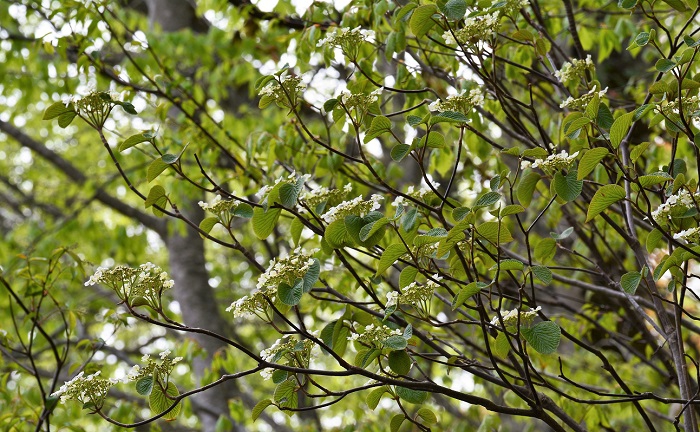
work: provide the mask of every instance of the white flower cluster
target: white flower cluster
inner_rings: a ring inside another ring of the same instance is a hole
[[[536,159],[534,163],[530,166],[533,168],[539,168],[548,174],[552,174],[559,171],[570,168],[577,156],[579,152],[569,155],[566,150],[562,150],[559,154],[553,154],[544,159]]]
[[[298,94],[306,89],[306,85],[301,82],[302,78],[299,76],[288,76],[281,83],[275,80],[270,82],[259,91],[259,94],[263,101],[273,102],[277,103],[279,107],[286,107],[290,108],[295,106],[299,98]]]
[[[400,293],[395,291],[388,292],[386,306],[388,307],[394,305],[404,304],[414,306],[419,306],[425,309],[429,306],[429,302],[435,289],[439,287],[439,284],[435,281],[439,281],[443,278],[436,274],[432,278],[436,280],[429,280],[424,284],[420,284],[415,281],[403,288]]]
[[[697,96],[683,97],[680,105],[678,99],[673,100],[658,104],[654,108],[655,113],[662,113],[667,115],[672,114],[680,114],[679,106],[682,105],[684,114],[690,116],[697,116],[697,113],[700,109],[700,98]]]
[[[661,204],[658,208],[651,213],[652,218],[660,225],[666,225],[670,217],[675,216],[679,216],[689,209],[696,207],[696,203],[700,202],[700,194],[691,195],[686,189],[680,189],[677,194],[669,196],[665,202]]]
[[[354,333],[346,338],[350,341],[356,341],[370,345],[379,346],[388,338],[395,335],[401,335],[404,333],[399,329],[392,329],[384,325],[375,326],[374,324],[368,324],[362,333]]]
[[[359,196],[349,201],[344,201],[336,206],[331,208],[320,217],[329,224],[337,220],[340,220],[349,215],[354,215],[362,217],[372,211],[379,209],[381,205],[380,203],[385,197],[375,194],[370,197],[370,200],[364,201],[362,196]]]
[[[683,240],[689,243],[700,243],[700,227],[694,227],[696,228],[691,228],[680,232],[673,235],[673,238],[677,240]]]
[[[312,349],[315,345],[309,338],[302,341],[298,341],[292,338],[279,339],[270,347],[261,351],[259,356],[266,362],[282,364],[281,360],[286,360],[284,364],[295,367],[308,367]],[[267,380],[272,377],[273,368],[265,368],[260,373],[263,378]]]
[[[295,280],[303,277],[315,261],[312,257],[319,249],[314,249],[307,251],[299,246],[290,255],[271,260],[267,270],[258,279],[256,290],[249,295],[241,298],[233,302],[225,311],[230,312],[236,317],[240,317],[248,315],[264,313],[268,306],[270,301],[274,301],[279,284],[283,282],[290,283],[294,283]]]
[[[290,255],[271,260],[267,269],[259,278],[257,284],[257,289],[262,290],[271,290],[276,291],[278,286],[281,282],[291,282],[304,276],[308,270],[310,266],[314,264],[314,259],[312,257],[319,249],[313,249],[309,252],[298,246]]]
[[[98,371],[86,377],[83,370],[73,378],[62,385],[59,390],[51,394],[52,397],[60,397],[61,404],[69,400],[75,400],[83,403],[92,402],[97,408],[101,407],[109,389],[114,385],[120,381],[116,379],[108,379],[98,378],[102,372]]]
[[[464,91],[458,95],[449,96],[443,101],[434,101],[429,106],[429,110],[441,112],[450,111],[460,112],[466,114],[471,113],[474,108],[482,106],[484,102],[484,94],[480,88],[473,88],[468,93]]]
[[[326,37],[318,41],[317,47],[337,47],[342,49],[346,54],[354,59],[362,42],[366,42],[373,43],[375,40],[375,32],[372,30],[365,30],[358,26],[354,29],[346,28],[337,28],[333,33],[327,33]]]
[[[265,185],[255,194],[262,200],[277,186],[282,183],[293,184],[298,181],[296,171],[292,171],[287,177],[281,176],[275,180],[274,185]],[[311,174],[305,174],[299,177],[305,182],[311,178]]]
[[[367,111],[372,104],[378,101],[384,89],[381,87],[367,94],[361,93],[353,93],[347,90],[341,91],[337,98],[347,111],[354,109],[360,114],[360,118]]]
[[[528,0],[506,0],[505,2],[501,0],[496,0],[491,6],[498,9],[501,13],[503,15],[514,17],[521,9],[526,7],[530,4]]]
[[[462,45],[473,45],[485,39],[498,30],[500,18],[498,10],[493,13],[474,17],[466,18],[464,22],[464,26],[460,29],[454,31],[454,34],[448,30],[443,34],[443,38],[448,45],[457,45],[457,42]]]
[[[309,191],[304,192],[299,196],[299,200],[303,202],[310,207],[313,208],[320,204],[330,200],[335,200],[344,198],[344,197],[353,190],[352,184],[348,183],[341,189],[330,189],[326,187],[317,187]]]
[[[115,378],[104,379],[100,378],[101,372],[99,371],[87,376],[82,371],[70,380],[66,382],[55,392],[51,394],[52,398],[60,396],[60,402],[64,403],[69,400],[75,400],[84,403],[92,402],[97,408],[101,408],[103,402],[110,388],[123,381]],[[157,362],[149,357],[151,355],[145,354],[141,360],[147,366],[134,365],[129,371],[124,379],[125,382],[131,382],[136,381],[146,376],[152,376],[156,374],[163,376],[169,375],[175,365],[183,359],[182,357],[169,358],[170,350],[166,350],[160,353],[161,362]]]
[[[567,108],[573,110],[584,110],[593,98],[595,94],[598,94],[599,98],[603,98],[607,94],[608,87],[600,91],[597,91],[597,86],[593,86],[593,88],[587,93],[577,98],[574,98],[570,96],[560,104],[560,108]]]
[[[84,285],[87,286],[92,286],[99,283],[113,289],[122,300],[133,300],[137,297],[145,299],[150,306],[156,307],[163,291],[174,287],[174,281],[170,279],[168,273],[164,271],[159,267],[150,262],[141,265],[137,268],[132,268],[125,266],[117,266],[112,269],[101,267],[100,266]]]
[[[426,186],[421,188],[416,191],[414,185],[409,185],[405,194],[419,200],[424,200],[427,195],[431,193],[434,193],[433,190]],[[431,184],[436,190],[440,185],[440,183],[432,181]]]
[[[175,365],[183,360],[183,357],[170,358],[171,351],[167,349],[159,353],[160,361],[155,360],[148,354],[144,354],[141,359],[141,362],[146,366],[134,365],[127,374],[126,381],[136,381],[146,376],[152,376],[155,374],[166,378],[172,371]]]
[[[212,202],[208,203],[203,201],[199,201],[198,204],[202,210],[217,214],[230,210],[239,203],[235,200],[223,200],[220,195],[216,195]]]
[[[536,317],[538,312],[541,310],[541,306],[536,307],[538,308],[532,309],[532,308],[528,311],[519,311],[518,309],[514,309],[501,314],[504,325],[507,327],[516,325],[518,320],[518,316],[520,316],[520,321],[521,325],[525,326],[529,326],[534,318]],[[500,323],[498,315],[492,319],[491,324],[496,325]]]
[[[574,59],[570,62],[565,62],[560,69],[554,73],[555,76],[560,82],[565,83],[571,82],[585,77],[585,72],[588,71],[594,72],[595,66],[590,55],[589,54],[585,60]]]

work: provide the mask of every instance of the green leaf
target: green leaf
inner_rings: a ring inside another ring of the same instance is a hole
[[[474,295],[478,293],[484,288],[488,286],[485,282],[470,282],[466,287],[462,288],[454,298],[452,306],[452,311],[458,308],[465,303],[465,301]]]
[[[274,80],[274,75],[263,75],[256,80],[254,84],[255,91],[259,93],[260,90],[267,85],[270,81]]]
[[[399,162],[407,155],[408,155],[411,149],[411,145],[405,144],[400,143],[391,148],[390,155],[393,160]]]
[[[283,281],[278,287],[278,295],[281,302],[285,304],[290,306],[294,306],[298,305],[301,299],[303,292],[304,285],[302,279],[297,279],[292,287]]]
[[[596,118],[598,126],[604,129],[610,129],[614,121],[614,119],[610,110],[606,104],[600,104],[598,114]]]
[[[651,142],[643,142],[632,149],[630,153],[630,159],[632,163],[636,163],[638,159],[639,159],[649,146]]]
[[[635,37],[634,42],[640,47],[646,46],[649,43],[650,39],[650,34],[647,32],[642,31],[644,32],[641,32]]]
[[[582,180],[592,172],[601,160],[607,156],[609,152],[606,148],[602,147],[598,147],[589,150],[583,155],[579,162],[578,167],[578,172],[577,179]]]
[[[406,117],[407,123],[411,126],[417,126],[423,123],[424,122],[424,118],[417,116],[413,115],[409,115]]]
[[[648,235],[646,241],[646,247],[648,252],[652,252],[657,246],[659,242],[663,237],[663,232],[658,229],[654,228]]]
[[[395,389],[396,394],[403,400],[410,403],[415,404],[421,404],[426,401],[428,397],[428,393],[424,391],[411,389],[399,386],[396,386]]]
[[[380,229],[390,222],[385,216],[379,219],[362,227],[359,233],[359,238],[363,241],[367,240],[370,237]]]
[[[72,112],[67,112],[63,113],[58,116],[58,124],[61,128],[65,128],[72,123],[73,119],[75,118],[77,114],[76,113],[71,111]]]
[[[477,199],[476,204],[475,202],[475,207],[484,207],[489,206],[499,201],[501,197],[501,194],[497,192],[487,192]]]
[[[617,5],[621,8],[626,9],[632,9],[636,6],[637,2],[637,0],[619,0]]]
[[[467,9],[467,4],[465,0],[449,0],[443,3],[438,1],[439,9],[445,16],[448,20],[452,21],[456,21],[461,19],[465,16]]]
[[[137,115],[138,114],[134,107],[132,103],[126,102],[117,103],[122,107],[123,110],[129,114],[133,115]]]
[[[417,208],[414,207],[404,214],[402,218],[401,223],[402,228],[406,231],[411,231],[414,227],[417,219],[418,213]]]
[[[324,103],[323,108],[324,112],[328,113],[332,111],[337,105],[339,101],[337,99],[333,98],[328,100]]]
[[[199,225],[200,230],[207,234],[211,233],[210,232],[217,223],[219,223],[219,219],[216,217],[207,217],[202,220]]]
[[[535,325],[531,328],[522,328],[521,332],[526,341],[540,354],[550,354],[555,353],[560,343],[561,333],[561,329],[557,324],[551,321],[544,321]]]
[[[152,187],[149,193],[145,202],[145,208],[148,208],[155,204],[163,198],[165,197],[165,190],[161,185],[157,185]]]
[[[404,414],[396,414],[391,418],[390,423],[390,432],[398,432],[401,425],[405,419],[405,418]]]
[[[154,385],[149,397],[149,404],[153,415],[159,414],[170,408],[173,404],[172,398],[179,396],[179,391],[173,382],[168,382],[165,394],[159,385]],[[167,420],[172,420],[176,419],[183,405],[179,404],[161,418]]]
[[[518,200],[522,206],[527,207],[530,205],[535,190],[538,182],[540,181],[541,177],[539,173],[532,171],[524,176],[521,180],[516,190],[516,193]]]
[[[513,204],[505,207],[500,211],[500,216],[501,218],[514,214],[520,213],[525,211],[525,209],[522,205]]]
[[[163,158],[161,156],[150,163],[147,169],[147,181],[150,182],[157,178],[169,165],[161,159]]]
[[[633,120],[634,112],[631,112],[626,114],[619,116],[613,123],[610,129],[610,141],[613,147],[617,148],[623,140],[629,129]]]
[[[642,275],[641,273],[636,271],[625,273],[621,278],[620,284],[624,291],[629,294],[634,295],[641,281]]]
[[[546,158],[550,155],[549,154],[546,149],[539,147],[534,147],[536,148],[527,149],[523,151],[523,157],[528,157],[538,159],[542,159]]]
[[[499,332],[496,338],[492,347],[493,351],[498,357],[503,358],[507,357],[511,347],[506,334],[503,332]]]
[[[459,112],[445,111],[431,116],[429,123],[430,126],[440,123],[465,123],[469,122],[469,118],[463,114]]]
[[[583,180],[577,180],[577,170],[572,170],[565,176],[559,172],[555,173],[554,180],[554,188],[558,196],[567,202],[575,200],[581,193],[583,185]]]
[[[235,208],[233,211],[233,215],[238,217],[247,218],[252,218],[253,214],[254,214],[252,206],[246,203],[239,203]]]
[[[673,88],[667,83],[661,80],[656,82],[649,87],[649,92],[652,94],[658,94],[669,93],[673,92]],[[663,116],[660,117],[663,118]]]
[[[452,233],[452,229],[450,234],[446,237],[441,239],[438,246],[436,253],[436,257],[442,257],[446,255],[457,243],[466,238],[464,232],[460,232]]]
[[[584,116],[582,116],[567,124],[565,128],[565,134],[571,138],[575,138],[578,134],[581,129],[592,122],[590,119]]]
[[[402,337],[407,340],[408,340],[412,337],[413,333],[413,329],[411,324],[409,324],[404,330]]]
[[[363,368],[372,363],[381,353],[380,349],[371,348],[369,349],[363,349],[359,351],[356,355],[354,365]]]
[[[400,274],[399,279],[399,288],[403,288],[409,285],[416,280],[416,277],[418,273],[418,269],[412,266],[408,266],[403,269]]]
[[[538,242],[535,248],[535,258],[536,260],[544,263],[553,258],[556,252],[557,244],[555,240],[551,238],[544,238]]]
[[[324,237],[330,246],[334,248],[341,248],[350,243],[351,240],[344,220],[336,220],[329,224],[326,228],[324,235]]]
[[[618,185],[610,184],[602,187],[596,192],[591,201],[586,218],[586,222],[591,220],[611,205],[622,199],[626,196],[624,188]]]
[[[299,246],[299,242],[304,226],[303,222],[299,218],[295,218],[290,225],[290,235],[292,236],[292,240],[295,246]]]
[[[371,410],[375,410],[382,397],[387,391],[386,385],[375,389],[370,392],[366,399],[366,403]]]
[[[410,357],[405,350],[395,350],[390,352],[388,356],[388,364],[392,371],[398,375],[406,375],[409,373],[412,363]]]
[[[548,267],[544,266],[531,266],[531,270],[534,276],[539,280],[546,285],[549,285],[553,280],[553,275],[551,271]]]
[[[179,155],[167,154],[162,154],[161,158],[163,162],[169,165],[171,165],[177,162],[179,158]]]
[[[256,421],[265,409],[273,403],[270,399],[264,399],[257,403],[253,408],[251,412],[251,417],[252,421]]]
[[[525,29],[521,29],[516,31],[511,34],[511,38],[521,42],[531,42],[535,40],[535,38],[533,34],[529,31]]]
[[[434,26],[435,22],[432,17],[437,11],[436,5],[432,4],[424,5],[415,8],[409,22],[409,26],[414,35],[419,38],[425,36],[432,27]]]
[[[274,370],[271,378],[273,383],[278,384],[279,384],[285,381],[288,377],[288,372],[283,370]]]
[[[397,244],[392,244],[387,247],[382,254],[377,266],[377,271],[375,277],[382,275],[387,269],[393,265],[395,261],[409,251],[406,248],[401,242]]]
[[[297,202],[298,194],[299,191],[294,184],[283,183],[279,190],[279,195],[280,201],[282,205],[288,208],[294,208]]]
[[[501,271],[521,270],[524,268],[524,264],[520,261],[515,259],[503,259],[489,269],[494,270],[498,269]]]
[[[414,10],[418,5],[414,2],[410,2],[404,6],[396,12],[394,19],[397,21],[401,20],[405,20],[408,16],[410,12]]]
[[[303,292],[308,293],[312,288],[318,279],[320,274],[320,262],[317,258],[313,258],[313,264],[310,265],[303,277]]]
[[[421,407],[416,413],[416,417],[421,418],[423,423],[427,425],[433,425],[437,424],[438,420],[436,414],[431,410],[425,407]]]
[[[124,141],[118,146],[118,151],[121,152],[134,146],[140,143],[148,141],[153,137],[149,131],[144,133],[138,134],[132,136],[128,138]]]
[[[489,241],[494,244],[498,244],[510,242],[513,238],[509,230],[505,224],[493,221],[488,221],[476,227],[477,233]]]
[[[585,116],[591,120],[595,120],[597,116],[600,104],[600,97],[598,92],[594,92],[593,97],[586,107],[585,112]]]
[[[666,59],[662,58],[657,61],[655,65],[656,70],[663,73],[667,72],[674,68],[677,65],[676,62],[670,59]]]
[[[149,395],[153,388],[154,380],[152,374],[141,378],[137,381],[135,387],[137,392],[141,395]]]
[[[367,132],[363,141],[365,143],[367,143],[373,139],[383,134],[391,131],[392,124],[390,118],[383,116],[376,116],[372,121],[370,128]]]
[[[283,407],[296,407],[297,403],[297,396],[296,389],[297,391],[296,380],[290,379],[282,383],[277,386],[274,392],[273,398],[275,402],[279,404]]]
[[[50,120],[54,118],[58,117],[63,114],[71,112],[75,114],[74,106],[73,103],[69,103],[67,107],[65,103],[59,101],[49,106],[45,111],[42,120]]]
[[[281,213],[281,209],[274,208],[270,208],[266,211],[261,207],[256,207],[253,211],[252,223],[254,232],[257,238],[262,240],[268,237],[273,232],[279,217]]]
[[[407,340],[400,335],[392,335],[382,342],[385,347],[394,350],[404,350],[407,346]]]
[[[687,6],[680,0],[661,0],[679,12],[684,12],[688,10]]]
[[[647,175],[641,176],[638,179],[641,186],[646,188],[647,187],[674,180],[670,174],[660,171],[655,173]]]

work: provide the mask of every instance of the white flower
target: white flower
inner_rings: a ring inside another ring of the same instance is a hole
[[[570,156],[566,150],[562,150],[559,154],[553,154],[544,159],[536,159],[534,163],[530,166],[533,168],[539,168],[550,174],[554,172],[569,168],[575,160],[579,152],[578,151],[571,155]]]
[[[399,293],[395,291],[390,291],[387,295],[387,299],[386,306],[388,307],[392,305],[396,305],[397,304],[397,300],[399,296]]]
[[[171,351],[168,349],[167,349],[159,354],[161,360],[163,360],[171,354]]]

